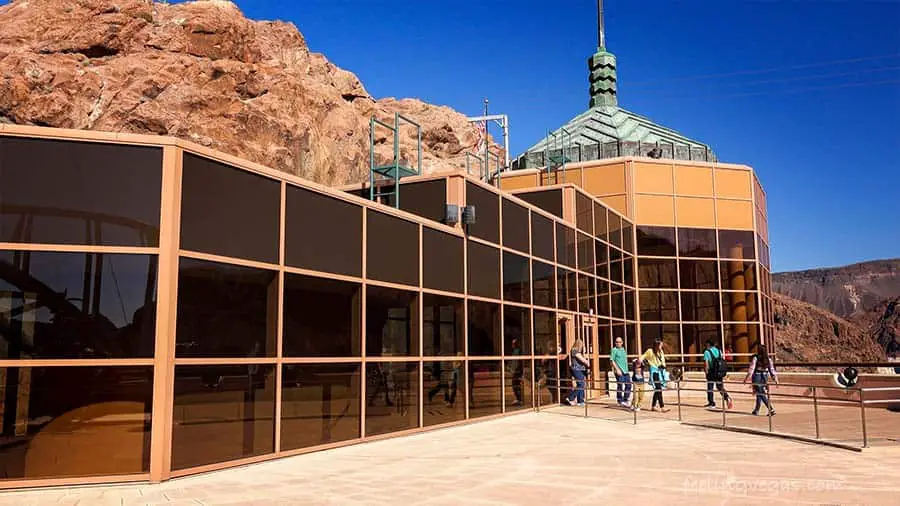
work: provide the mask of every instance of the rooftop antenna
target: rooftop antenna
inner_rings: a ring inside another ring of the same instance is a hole
[[[605,106],[617,106],[617,91],[616,60],[615,56],[606,50],[605,28],[603,8],[603,0],[597,0],[598,45],[597,50],[588,60],[590,75],[590,107]]]
[[[603,10],[603,0],[597,0],[598,7],[597,10],[598,36],[598,47],[602,49],[606,48],[605,39],[605,32]]]

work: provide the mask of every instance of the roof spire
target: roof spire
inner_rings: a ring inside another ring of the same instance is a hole
[[[603,0],[597,0],[598,40],[597,52],[588,59],[590,75],[590,107],[605,106],[617,106],[617,91],[616,60],[615,56],[606,51],[605,28],[603,10]]]

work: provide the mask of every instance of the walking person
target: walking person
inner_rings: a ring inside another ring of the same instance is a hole
[[[665,383],[665,374],[666,364],[664,348],[664,342],[660,339],[656,339],[652,348],[647,350],[642,356],[641,359],[649,364],[650,372],[650,380],[653,387],[653,394],[651,406],[651,411],[657,411],[657,406],[659,406],[659,411],[665,413],[671,411],[665,407],[662,391]]]
[[[615,347],[611,350],[610,357],[617,383],[616,397],[618,405],[626,408],[630,408],[629,399],[632,388],[628,367],[626,353],[623,344],[623,339],[620,337],[615,337]]]
[[[587,369],[589,362],[583,354],[584,348],[584,344],[582,338],[577,338],[569,354],[569,366],[576,384],[574,389],[571,391],[566,399],[568,405],[573,405],[584,406],[585,402],[585,381]]]
[[[727,365],[725,357],[722,352],[715,345],[712,340],[707,340],[704,354],[705,374],[707,382],[707,404],[703,407],[708,408],[716,408],[714,389],[716,389],[720,392],[724,400],[726,409],[733,409],[733,401],[724,386],[724,379],[727,373]]]
[[[640,358],[635,358],[632,363],[632,381],[634,394],[632,400],[631,409],[635,411],[640,411],[643,399],[645,384],[644,367]]]
[[[777,414],[772,406],[768,397],[768,379],[770,375],[777,386],[778,379],[774,364],[768,353],[766,345],[760,344],[758,353],[753,356],[746,376],[743,383],[747,383],[752,377],[752,386],[753,390],[756,395],[756,402],[752,414],[757,416],[762,403],[767,407],[770,416]]]

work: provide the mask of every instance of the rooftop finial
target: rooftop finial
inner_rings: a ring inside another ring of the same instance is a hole
[[[605,48],[605,32],[603,10],[603,0],[597,0],[597,11],[598,33],[598,48]]]

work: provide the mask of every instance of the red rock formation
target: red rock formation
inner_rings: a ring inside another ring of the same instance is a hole
[[[176,136],[329,185],[357,182],[368,176],[368,121],[372,114],[389,121],[397,110],[423,123],[424,171],[463,165],[465,151],[474,150],[478,135],[459,112],[413,100],[374,99],[355,75],[332,64],[323,55],[311,52],[299,31],[291,23],[247,20],[233,3],[223,0],[207,0],[169,5],[148,0],[14,0],[0,10],[0,121],[22,124]],[[405,129],[402,156],[413,164],[416,156],[413,133]],[[378,152],[382,159],[389,157],[392,147],[383,131],[379,133]]]

